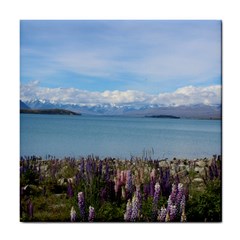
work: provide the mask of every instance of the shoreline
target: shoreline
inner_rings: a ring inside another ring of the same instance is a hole
[[[20,161],[23,160],[31,160],[46,161],[57,160],[61,161],[68,160],[75,160],[77,161],[90,158],[98,160],[107,160],[126,161],[156,161],[158,162],[165,161],[169,162],[174,161],[208,161],[214,158],[217,160],[222,158],[222,154],[215,154],[210,157],[188,158],[182,157],[164,158],[144,157],[134,157],[128,158],[114,157],[108,156],[104,157],[100,157],[96,155],[92,154],[87,155],[83,156],[79,155],[78,157],[70,156],[58,157],[54,155],[47,154],[46,157],[39,156],[35,155],[21,155],[20,157]]]
[[[168,169],[170,172],[170,176],[173,178],[177,177],[182,183],[186,184],[189,175],[194,175],[193,182],[196,182],[200,188],[204,185],[205,181],[211,177],[209,171],[216,171],[216,165],[219,170],[214,174],[221,175],[222,167],[222,155],[213,155],[212,158],[186,159],[181,159],[175,158],[171,159],[150,159],[134,158],[130,159],[105,158],[101,158],[90,155],[87,157],[83,157],[77,158],[67,157],[60,159],[55,158],[47,159],[40,159],[34,158],[24,159],[20,159],[20,166],[27,162],[43,173],[44,171],[46,175],[49,175],[49,170],[51,165],[55,164],[59,165],[59,172],[61,168],[65,169],[65,166],[73,164],[76,168],[83,162],[85,166],[89,163],[99,166],[101,164],[107,164],[113,172],[126,167],[133,170],[138,170],[141,168],[156,168],[157,172],[161,169],[164,170]],[[75,176],[71,176],[70,179],[74,180]]]

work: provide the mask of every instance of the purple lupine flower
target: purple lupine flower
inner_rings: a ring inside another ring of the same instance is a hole
[[[157,204],[159,199],[160,191],[160,185],[158,181],[155,185],[155,189],[153,202],[156,206]]]
[[[139,212],[140,214],[142,207],[142,197],[141,192],[139,188],[137,188],[136,193],[136,197],[138,202],[138,206]]]
[[[174,177],[174,182],[177,186],[179,184],[180,180],[179,179],[179,175],[177,173]]]
[[[135,193],[132,199],[132,206],[131,221],[133,222],[137,220],[139,212],[139,204],[138,200],[136,196],[136,195]]]
[[[87,174],[90,175],[92,171],[92,162],[90,158],[87,158],[86,169]]]
[[[181,214],[185,208],[186,203],[185,196],[184,194],[182,197],[181,203],[180,201],[180,205],[179,208]]]
[[[78,186],[80,182],[80,176],[81,176],[80,172],[77,172],[75,176],[75,186]]]
[[[72,198],[74,194],[71,180],[68,180],[67,192],[67,196],[70,198]]]
[[[82,177],[84,173],[84,159],[81,159],[80,164],[80,171]]]
[[[152,208],[153,212],[153,218],[156,219],[157,215],[157,207],[159,199],[160,191],[160,184],[157,182],[155,185],[155,189],[153,201],[153,210]]]
[[[99,163],[98,168],[98,172],[99,176],[102,176],[102,160],[100,160]]]
[[[169,204],[167,206],[167,210],[169,210],[170,206],[173,204],[171,199],[171,195],[170,194],[167,202]]]
[[[183,207],[185,207],[185,191],[183,187],[183,185],[184,184],[180,183],[178,185],[178,192],[176,198],[176,206],[178,207],[178,211],[181,215]]]
[[[143,190],[144,194],[144,198],[147,199],[149,194],[149,184],[144,184],[144,189]]]
[[[129,198],[126,206],[126,211],[124,215],[124,220],[128,222],[131,220],[132,210],[132,206],[131,201]]]
[[[163,206],[163,208],[162,206],[160,211],[158,211],[158,219],[157,217],[158,221],[163,222],[165,221],[167,213],[167,209]]]
[[[169,211],[170,221],[174,221],[176,219],[177,215],[177,207],[174,205],[170,205]]]
[[[79,192],[78,195],[78,205],[79,207],[82,220],[84,220],[85,216],[85,203],[84,196],[83,192]]]
[[[209,176],[210,180],[213,180],[214,176],[214,174],[211,166],[209,166]]]
[[[109,173],[109,166],[107,162],[106,161],[105,175],[105,180],[108,181],[109,181],[110,178]]]
[[[171,201],[174,205],[175,204],[177,195],[177,190],[178,192],[177,185],[176,184],[172,184],[172,191],[170,197],[171,197]]]
[[[95,212],[94,207],[89,206],[89,215],[88,220],[89,222],[93,222],[95,217]]]
[[[154,187],[155,185],[153,180],[151,178],[150,185],[150,196],[152,196],[153,198],[154,194]]]
[[[75,222],[76,220],[76,212],[73,206],[72,207],[70,213],[70,218],[71,222]]]
[[[132,179],[132,175],[131,170],[129,170],[127,171],[126,182],[126,190],[130,193],[131,193],[133,188]]]
[[[184,194],[184,190],[183,185],[184,184],[180,183],[179,182],[178,187],[176,198],[176,205],[179,205],[181,201]]]

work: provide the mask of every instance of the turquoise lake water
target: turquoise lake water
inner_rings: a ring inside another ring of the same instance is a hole
[[[195,158],[210,157],[214,154],[221,154],[221,120],[172,119],[143,118],[131,117],[79,116],[47,115],[20,114],[20,156],[35,155],[44,157],[48,154],[53,155],[60,158],[65,156],[78,157],[93,154],[102,158],[109,156],[130,159],[131,156],[141,157],[147,154],[153,158],[167,158],[172,159],[173,157],[182,158]]]

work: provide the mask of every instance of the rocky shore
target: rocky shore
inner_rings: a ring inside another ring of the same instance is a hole
[[[130,169],[134,172],[144,168],[145,175],[147,171],[150,174],[153,168],[157,172],[161,170],[164,171],[169,170],[171,178],[179,178],[179,181],[185,184],[196,183],[199,187],[203,186],[206,181],[215,177],[221,177],[222,159],[220,155],[215,155],[211,158],[195,159],[194,160],[188,159],[177,159],[175,158],[171,160],[155,160],[149,159],[145,160],[137,158],[130,160],[126,160],[111,158],[99,159],[98,157],[94,158],[90,157],[92,159],[96,162],[96,166],[98,166],[100,162],[106,163],[107,161],[109,167],[112,172],[115,172],[119,169]],[[69,180],[74,182],[76,177],[75,175],[69,176],[68,169],[69,162],[76,166],[76,170],[80,165],[81,161],[87,163],[88,159],[80,158],[82,159],[69,158],[59,159],[45,160],[34,157],[29,157],[27,161],[37,171],[41,172],[41,175],[45,177],[49,177],[52,173],[54,166],[58,166],[55,170],[55,175],[58,179],[58,183],[61,185],[68,182]],[[63,177],[68,175],[68,179]]]

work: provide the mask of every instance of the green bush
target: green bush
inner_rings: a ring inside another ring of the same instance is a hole
[[[190,194],[189,195],[189,199],[187,202],[186,209],[187,221],[190,222],[221,222],[222,220],[222,198],[221,200],[222,193],[222,189],[221,182],[218,178],[214,180],[210,181],[207,182],[206,187],[205,189],[201,191],[197,191],[191,190]]]

